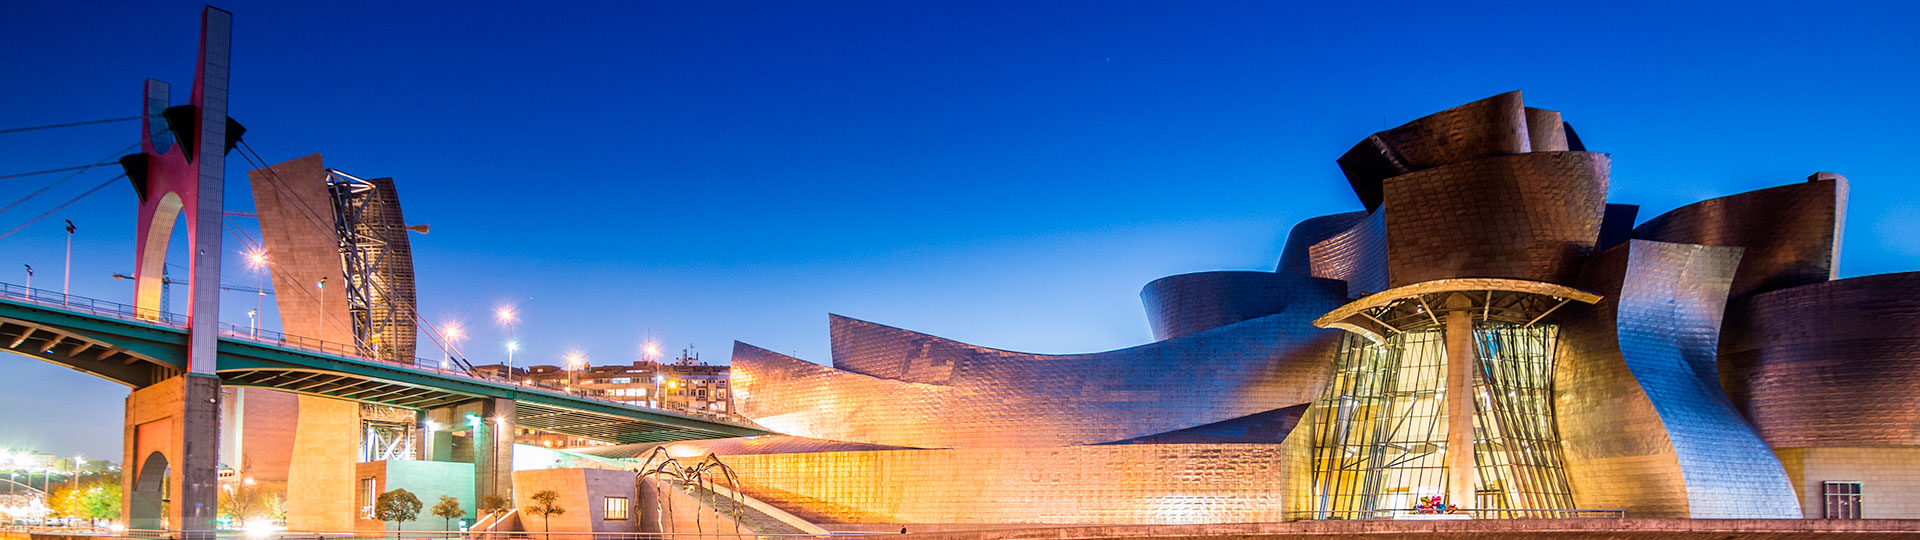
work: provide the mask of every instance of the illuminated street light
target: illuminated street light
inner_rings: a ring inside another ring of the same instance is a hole
[[[462,330],[458,322],[450,321],[444,324],[445,330],[445,342],[443,349],[445,356],[441,365],[441,370],[450,369],[451,349],[457,347],[457,343],[463,336]]]
[[[585,359],[582,353],[575,351],[567,353],[566,359],[569,370],[569,386],[578,388],[578,377],[579,371],[585,366]]]
[[[506,364],[506,371],[509,378],[511,377],[513,354],[518,348],[515,339],[515,326],[518,320],[517,315],[511,305],[497,309],[496,317],[499,322],[507,327],[508,333],[508,354]]]

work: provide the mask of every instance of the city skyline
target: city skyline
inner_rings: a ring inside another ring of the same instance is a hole
[[[1814,170],[1835,170],[1854,181],[1841,277],[1900,270],[1920,252],[1920,207],[1898,187],[1906,174],[1890,156],[1920,140],[1887,119],[1913,118],[1912,81],[1863,52],[1911,50],[1913,38],[1869,27],[1802,42],[1771,42],[1790,30],[1827,24],[1893,24],[1897,13],[1740,13],[1752,33],[1694,35],[1659,30],[1705,12],[1630,22],[1613,13],[1563,12],[1556,44],[1502,56],[1409,49],[1439,31],[1415,25],[1420,13],[1383,13],[1368,32],[1340,36],[1309,21],[1356,20],[1356,13],[1301,14],[1239,5],[1199,13],[1135,6],[1053,6],[1004,18],[907,6],[769,7],[748,14],[652,7],[601,22],[579,13],[435,13],[348,8],[323,11],[244,3],[230,7],[242,22],[233,113],[269,161],[319,152],[348,173],[395,177],[412,219],[435,230],[415,239],[422,311],[434,325],[460,317],[472,336],[463,347],[476,364],[504,359],[491,310],[509,303],[521,312],[519,364],[554,364],[575,348],[596,364],[632,362],[645,334],[656,335],[667,358],[689,343],[717,364],[736,338],[807,358],[825,358],[827,313],[840,313],[1033,352],[1068,353],[1113,349],[1149,341],[1146,319],[1130,306],[1143,283],[1162,274],[1224,269],[1270,269],[1280,250],[1275,234],[1327,208],[1359,210],[1330,158],[1346,140],[1435,108],[1517,88],[1582,114],[1578,128],[1616,154],[1617,200],[1641,204],[1643,218],[1697,200],[1793,181]],[[182,79],[190,69],[173,51],[192,44],[174,33],[153,44],[117,37],[190,24],[191,3],[130,7],[109,18],[77,15],[89,8],[34,4],[7,23],[8,68],[30,81],[1,91],[9,102],[46,104],[0,112],[0,128],[129,115],[140,78]],[[64,218],[76,221],[74,294],[125,300],[132,287],[106,278],[131,266],[130,190],[115,186],[0,242],[0,281],[19,283],[18,263],[36,267],[35,287],[58,289]],[[5,174],[92,162],[136,135],[124,123],[9,136],[0,149]],[[84,421],[0,421],[0,445],[55,446],[94,437],[76,453],[111,455],[120,411],[113,399],[68,411]],[[55,367],[24,364],[6,408],[34,412],[32,400],[76,389],[118,387]],[[7,230],[112,175],[93,172],[0,217]],[[1565,72],[1540,67],[1590,57],[1618,46],[1637,51]],[[253,295],[228,292],[224,320],[243,323]],[[1366,65],[1367,50],[1409,53],[1406,65]],[[46,182],[32,177],[0,185],[9,202]],[[1656,45],[1605,32],[1621,26],[1672,39]],[[248,284],[255,276],[230,255],[226,282]],[[435,39],[522,29],[525,39]],[[1492,48],[1494,39],[1449,30],[1467,48]],[[445,33],[402,36],[394,29],[437,25]],[[950,18],[956,28],[1001,27],[995,36],[942,29]],[[239,209],[251,199],[235,181],[227,198]],[[1167,182],[1204,186],[1174,194],[1155,187]],[[399,59],[380,54],[394,47],[420,51]]]

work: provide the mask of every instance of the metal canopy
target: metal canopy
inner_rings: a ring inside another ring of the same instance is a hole
[[[1335,309],[1315,320],[1313,324],[1323,328],[1337,328],[1355,333],[1377,343],[1383,343],[1394,334],[1443,324],[1439,313],[1464,312],[1478,320],[1531,326],[1571,302],[1593,304],[1602,299],[1599,295],[1567,286],[1537,281],[1496,278],[1461,278],[1429,281],[1395,288],[1370,295]]]

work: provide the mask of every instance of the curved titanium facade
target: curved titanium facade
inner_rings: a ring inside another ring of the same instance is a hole
[[[1290,274],[1248,271],[1227,271],[1176,275],[1153,281],[1143,288],[1141,295],[1156,341],[1176,338],[1273,314],[1286,312],[1291,304],[1304,301],[1318,303],[1327,298],[1329,292],[1336,296],[1344,296],[1344,283]]]
[[[1388,289],[1388,249],[1385,228],[1385,209],[1373,213],[1346,230],[1308,247],[1310,276],[1347,281],[1350,298]]]
[[[1338,287],[1302,278],[1300,290],[1283,312],[1130,349],[1079,355],[1045,355],[996,350],[839,316],[831,317],[836,370],[737,343],[732,368],[741,413],[786,435],[916,447],[1063,446],[1117,441],[1241,417],[1311,401],[1325,376],[1324,360],[1331,355],[1338,333],[1312,327],[1308,321],[1342,301]]]
[[[1531,151],[1527,117],[1519,91],[1513,91],[1459,106],[1421,118],[1395,128],[1370,135],[1336,160],[1367,210],[1372,212],[1382,204],[1382,182],[1389,178],[1449,164],[1493,156],[1525,153]]]
[[[1099,354],[1043,355],[991,349],[839,316],[831,317],[833,368],[736,343],[733,366],[739,410],[770,428],[798,436],[909,448],[754,451],[742,444],[728,459],[753,482],[743,490],[799,514],[829,521],[880,523],[1159,523],[1403,517],[1422,496],[1439,495],[1484,517],[1556,517],[1571,509],[1618,509],[1632,517],[1787,518],[1818,515],[1826,483],[1872,478],[1869,518],[1920,514],[1920,426],[1920,272],[1831,282],[1846,194],[1844,179],[1823,172],[1804,184],[1758,191],[1685,206],[1634,228],[1637,206],[1607,203],[1610,157],[1589,151],[1557,111],[1526,108],[1516,91],[1463,105],[1367,137],[1338,160],[1366,211],[1315,217],[1292,228],[1275,272],[1205,272],[1164,277],[1141,290],[1157,342]]]
[[[1723,380],[1734,403],[1746,413],[1767,443],[1779,448],[1850,446],[1920,446],[1920,351],[1920,271],[1846,279],[1759,294],[1742,303],[1728,319],[1728,335],[1722,341]]]
[[[1311,218],[1300,222],[1291,229],[1285,243],[1276,272],[1303,275],[1315,275],[1310,257],[1309,247],[1347,231],[1370,215],[1366,212],[1351,212]]]
[[[1575,499],[1584,506],[1626,509],[1629,515],[1708,518],[1790,518],[1800,516],[1792,485],[1777,458],[1732,406],[1720,388],[1714,367],[1717,341],[1727,290],[1740,257],[1737,249],[1636,240],[1592,257],[1584,271],[1579,286],[1604,296],[1594,307],[1577,307],[1565,314],[1560,367],[1555,374],[1557,423],[1565,445]]]
[[[1581,152],[1548,152],[1493,157],[1449,165],[1386,180],[1384,202],[1389,284],[1395,287],[1437,279],[1468,277],[1489,277],[1567,283],[1574,277],[1580,260],[1596,245],[1604,215],[1609,163],[1607,155]]]
[[[1736,298],[1752,294],[1830,280],[1835,278],[1847,190],[1845,177],[1821,172],[1804,183],[1768,188],[1694,203],[1660,215],[1635,228],[1635,238],[1658,241],[1747,248],[1730,293]]]

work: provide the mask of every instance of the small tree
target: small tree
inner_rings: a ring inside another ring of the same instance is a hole
[[[465,512],[461,507],[458,499],[450,496],[441,496],[438,503],[431,510],[432,515],[442,517],[444,521],[444,530],[452,531],[451,521],[465,516]]]
[[[375,517],[380,520],[394,523],[396,533],[402,522],[415,520],[424,504],[413,494],[403,489],[396,489],[380,494],[377,498],[375,504]]]
[[[240,484],[226,486],[219,494],[217,511],[235,524],[243,524],[256,518],[268,516],[270,510],[268,506],[270,495],[254,485]]]
[[[476,509],[481,516],[489,518],[512,507],[511,502],[499,495],[487,495],[480,498],[479,503]]]
[[[524,513],[541,517],[543,522],[543,527],[549,540],[551,531],[550,524],[550,516],[562,515],[567,511],[556,503],[560,495],[553,490],[541,490],[531,495],[531,499],[535,503],[521,509]]]

